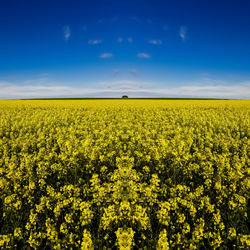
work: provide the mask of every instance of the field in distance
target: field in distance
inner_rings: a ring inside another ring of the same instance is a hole
[[[147,99],[107,100],[95,99],[91,100],[14,100],[0,101],[0,248],[23,249],[29,248],[40,249],[160,249],[176,248],[191,249],[239,248],[246,249],[250,247],[250,200],[249,138],[250,134],[250,100],[171,100]]]

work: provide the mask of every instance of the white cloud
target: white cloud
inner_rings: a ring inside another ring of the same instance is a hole
[[[102,53],[99,57],[103,59],[105,59],[113,57],[113,54],[111,53]]]
[[[127,40],[130,44],[131,43],[133,42],[133,38],[132,37],[128,37]]]
[[[71,88],[66,86],[46,86],[40,85],[36,86],[30,85],[23,85],[21,86],[13,84],[4,84],[4,85],[0,83],[0,98],[3,99],[25,98],[31,98],[48,97],[64,95],[71,93]]]
[[[89,40],[88,43],[92,45],[96,45],[102,43],[102,40]]]
[[[187,32],[187,27],[185,26],[181,26],[179,31],[179,35],[183,41],[186,40]]]
[[[77,87],[67,86],[56,83],[48,85],[45,83],[40,83],[36,80],[36,85],[30,83],[26,84],[22,83],[18,84],[7,82],[0,82],[0,99],[40,98],[69,97],[120,97],[123,93],[127,93],[130,97],[178,97],[201,98],[217,98],[240,99],[250,99],[250,82],[243,82],[236,84],[229,85],[221,84],[216,85],[207,83],[199,84],[188,84],[177,87],[155,87],[155,83],[126,80],[120,80],[118,81],[97,83],[95,88]]]
[[[71,30],[69,26],[64,26],[63,30],[64,34],[64,40],[66,41],[70,38],[71,34]]]
[[[117,41],[118,43],[122,43],[123,42],[123,38],[122,37],[118,37]]]
[[[161,45],[162,44],[162,40],[149,40],[148,43],[155,45]]]
[[[147,59],[151,58],[150,54],[146,53],[138,53],[137,56],[139,58]]]
[[[250,83],[246,84],[242,83],[243,84],[229,85],[231,86],[219,85],[196,86],[189,85],[191,86],[182,86],[177,88],[173,88],[169,91],[172,91],[172,94],[183,96],[199,97],[218,98],[234,98],[238,99],[239,98],[246,99],[250,98]]]

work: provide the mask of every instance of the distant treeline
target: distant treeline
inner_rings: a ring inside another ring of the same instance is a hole
[[[161,98],[163,97],[157,98],[147,98],[149,97],[141,98],[135,98],[131,97],[127,98],[111,98],[113,97],[105,98],[99,97],[97,98],[38,98],[22,99],[19,100],[118,100],[123,99],[144,100],[231,100],[229,99],[205,98]]]

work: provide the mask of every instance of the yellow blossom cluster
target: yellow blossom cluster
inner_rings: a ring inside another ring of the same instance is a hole
[[[250,156],[250,101],[220,100],[127,100],[26,100],[0,101],[0,249],[124,249],[250,249]]]

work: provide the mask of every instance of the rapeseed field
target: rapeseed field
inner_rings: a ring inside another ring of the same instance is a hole
[[[250,101],[221,100],[128,100],[32,100],[0,101],[0,249],[7,249],[164,249],[250,249],[250,154],[249,150],[250,124]]]

